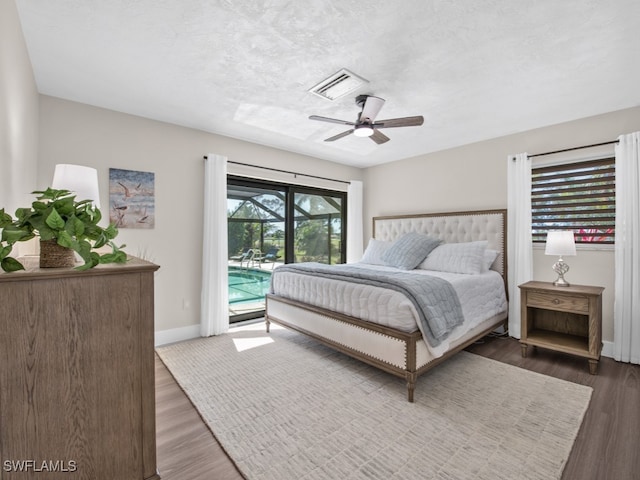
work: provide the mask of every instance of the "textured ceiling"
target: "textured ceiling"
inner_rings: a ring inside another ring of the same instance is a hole
[[[640,3],[636,0],[370,0],[366,2],[351,0],[16,0],[39,91],[54,96],[216,133],[355,166],[365,167],[566,121],[640,105],[640,46],[639,35]],[[307,120],[313,114],[353,121],[359,111],[353,98],[360,93],[370,93],[388,100],[377,118],[424,115],[424,126],[384,130],[392,141],[382,145],[352,135],[331,143],[322,140],[345,130],[344,126]],[[308,93],[309,88],[344,67],[369,80],[369,85],[333,103]]]

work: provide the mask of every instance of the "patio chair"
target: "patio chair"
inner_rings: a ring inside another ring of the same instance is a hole
[[[250,248],[245,248],[242,252],[235,255],[229,257],[229,260],[237,261],[242,262],[247,259],[250,254],[251,250]]]
[[[273,264],[275,264],[277,260],[281,258],[281,256],[277,255],[278,249],[277,247],[271,247],[267,252],[262,259],[262,261],[268,262],[272,262],[272,267],[273,269]]]

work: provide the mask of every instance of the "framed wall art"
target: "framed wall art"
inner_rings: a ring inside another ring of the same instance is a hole
[[[155,225],[155,208],[154,173],[138,171],[110,168],[109,173],[109,214],[110,222],[115,224],[117,228],[153,229]]]

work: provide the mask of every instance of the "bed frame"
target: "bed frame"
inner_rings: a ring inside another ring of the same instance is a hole
[[[435,358],[431,355],[419,331],[407,333],[336,312],[295,301],[270,293],[266,297],[266,327],[269,332],[271,322],[312,337],[324,344],[384,371],[406,379],[408,401],[413,402],[417,377],[499,327],[507,328],[507,312],[482,322],[460,339],[452,343],[451,347],[443,356]],[[377,217],[373,217],[373,233],[375,238],[386,241],[393,241],[408,232],[418,232],[437,237],[448,243],[488,240],[488,248],[497,250],[499,254],[492,267],[502,275],[507,289],[506,240],[506,210],[475,211]]]

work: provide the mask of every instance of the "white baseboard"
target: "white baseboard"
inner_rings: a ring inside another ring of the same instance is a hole
[[[612,358],[613,358],[613,342],[605,341],[603,341],[603,345],[601,353],[601,356]]]
[[[190,326],[158,331],[155,332],[155,347],[191,339],[200,337],[200,324],[190,325]]]

